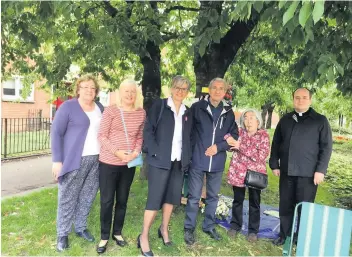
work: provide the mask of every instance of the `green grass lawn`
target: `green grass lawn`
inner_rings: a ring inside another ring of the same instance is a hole
[[[79,255],[96,256],[96,244],[83,241],[72,233],[69,237],[70,249],[63,253],[56,253],[56,219],[57,189],[46,189],[26,196],[11,198],[2,201],[2,232],[2,255],[9,255],[25,256],[34,255],[46,256],[57,255],[62,256],[69,255],[74,256]],[[196,232],[197,242],[194,246],[189,247],[183,242],[184,205],[176,209],[173,215],[170,226],[170,235],[175,244],[172,248],[164,247],[161,240],[157,238],[157,229],[161,222],[160,213],[151,230],[151,247],[155,254],[167,256],[176,255],[198,256],[202,255],[213,256],[225,256],[229,255],[246,256],[282,256],[282,249],[273,245],[269,240],[261,240],[254,244],[248,243],[245,237],[241,236],[234,240],[227,237],[224,229],[220,228],[217,229],[224,238],[219,242],[212,240],[201,231],[201,223],[204,214],[199,213],[197,228]],[[346,194],[345,189],[351,186],[352,166],[352,142],[339,144],[334,144],[334,151],[330,167],[328,181],[319,186],[316,202],[334,206],[342,205],[338,200],[340,196]],[[117,255],[122,256],[139,255],[140,251],[136,247],[136,239],[141,230],[142,220],[147,194],[147,181],[140,180],[137,171],[131,190],[123,235],[130,244],[124,248],[117,247],[112,240],[105,255]],[[262,195],[262,203],[278,206],[278,178],[269,173],[269,185]],[[94,203],[89,220],[89,228],[98,241],[100,235],[99,208],[99,194]],[[232,196],[232,188],[226,184],[226,171],[223,177],[222,194]],[[347,201],[351,198],[346,195]]]
[[[6,135],[2,134],[1,148],[1,153],[3,158],[5,151],[5,143],[6,145],[6,149],[7,157],[16,157],[24,155],[36,154],[44,152],[50,152],[50,139],[49,130],[40,130],[38,131],[28,131],[12,133],[7,133],[7,141],[5,141],[5,136]]]

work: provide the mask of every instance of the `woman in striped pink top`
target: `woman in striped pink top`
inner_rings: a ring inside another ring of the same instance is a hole
[[[137,83],[133,80],[124,80],[121,84],[119,90],[118,103],[105,109],[101,122],[98,138],[101,144],[101,148],[99,160],[100,162],[100,171],[99,180],[101,209],[100,213],[101,229],[101,240],[97,248],[97,253],[105,253],[111,228],[113,207],[116,193],[116,201],[112,237],[116,244],[122,247],[126,245],[126,243],[122,236],[122,230],[124,222],[130,188],[135,172],[135,167],[128,168],[127,163],[137,157],[141,150],[143,139],[143,133],[144,123],[146,115],[144,109],[136,106],[137,90]],[[123,123],[124,118],[128,139],[127,141]]]

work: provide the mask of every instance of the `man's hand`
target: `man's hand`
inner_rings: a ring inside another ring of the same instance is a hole
[[[280,169],[276,169],[272,170],[273,174],[276,176],[280,176]]]
[[[206,150],[205,155],[210,157],[216,154],[217,154],[217,148],[216,144],[215,144],[211,146]]]
[[[58,180],[58,177],[62,169],[62,162],[54,162],[52,165],[52,174],[54,178],[54,179],[57,183]]]
[[[324,179],[325,175],[323,173],[319,172],[315,172],[314,175],[314,184],[317,185],[318,185],[324,181]]]

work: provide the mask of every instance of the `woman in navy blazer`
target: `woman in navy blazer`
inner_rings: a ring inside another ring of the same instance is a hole
[[[143,229],[137,240],[137,245],[141,250],[142,256],[154,256],[149,245],[149,231],[157,213],[161,208],[163,213],[162,222],[158,230],[158,235],[162,240],[165,246],[172,246],[168,231],[168,227],[174,204],[178,206],[181,202],[181,197],[184,172],[188,170],[191,157],[191,141],[190,137],[192,125],[192,117],[188,108],[182,103],[188,93],[190,86],[190,82],[182,76],[177,76],[172,79],[171,94],[170,98],[155,101],[148,113],[144,130],[144,140],[145,146],[143,150],[147,152],[148,174],[148,196],[144,216]]]

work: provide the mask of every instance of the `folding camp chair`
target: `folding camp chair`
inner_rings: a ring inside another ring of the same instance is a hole
[[[293,222],[293,228],[296,228],[296,218],[298,214],[298,210],[299,206],[302,206],[297,245],[296,252],[296,256],[349,256],[349,250],[351,241],[352,219],[352,211],[348,210],[311,203],[303,202],[296,205]],[[292,250],[294,229],[292,229],[291,236],[286,239],[283,251],[283,256],[291,256]]]

